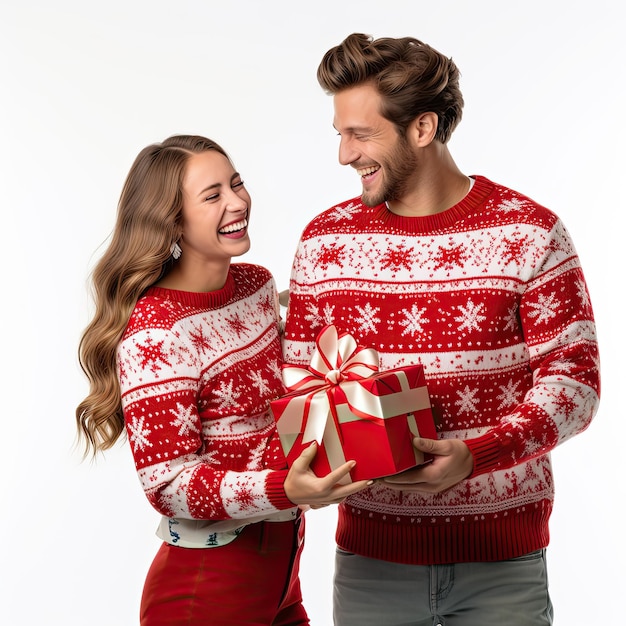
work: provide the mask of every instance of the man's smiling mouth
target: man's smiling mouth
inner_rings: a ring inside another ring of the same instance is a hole
[[[379,170],[381,166],[370,166],[365,168],[359,169],[357,169],[357,173],[362,177],[373,173]]]

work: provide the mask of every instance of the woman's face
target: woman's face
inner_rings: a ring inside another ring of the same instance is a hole
[[[201,263],[215,264],[221,267],[230,263],[231,258],[246,253],[250,246],[248,227],[251,199],[238,172],[234,170],[228,158],[214,149],[191,156],[188,160],[183,185],[182,236],[180,243],[184,258],[188,260],[194,259]]]

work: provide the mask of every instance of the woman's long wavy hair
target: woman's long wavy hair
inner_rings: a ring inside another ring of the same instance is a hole
[[[383,100],[381,114],[395,125],[400,135],[404,136],[409,124],[424,112],[435,112],[439,118],[436,139],[445,144],[460,121],[464,104],[459,85],[460,72],[453,61],[430,46],[412,37],[374,39],[366,34],[352,33],[340,44],[327,51],[318,67],[317,76],[320,86],[329,94],[333,95],[345,89],[368,83],[374,85]]]
[[[183,180],[188,159],[194,154],[215,150],[229,158],[223,148],[208,138],[191,135],[177,135],[143,149],[136,158],[127,176],[119,201],[116,221],[109,245],[93,270],[91,284],[96,313],[82,334],[78,352],[80,364],[89,381],[89,393],[76,409],[78,439],[84,443],[84,456],[110,449],[125,430],[116,360],[118,345],[137,301],[147,289],[169,272],[175,261],[172,255],[172,245],[180,239],[182,232]]]

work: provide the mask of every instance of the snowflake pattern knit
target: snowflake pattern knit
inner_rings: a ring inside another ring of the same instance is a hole
[[[281,380],[280,324],[278,298],[273,278],[265,268],[244,263],[231,265],[226,285],[219,290],[201,294],[151,287],[136,305],[118,349],[118,367],[126,429],[141,484],[151,505],[164,516],[158,534],[167,542],[186,547],[208,547],[233,541],[243,524],[283,512],[281,520],[295,517],[294,505],[286,497],[283,486],[287,471],[268,402],[285,392]],[[229,532],[214,532],[216,520],[229,520],[221,525]]]
[[[599,399],[599,360],[593,314],[586,284],[574,246],[564,226],[554,214],[525,196],[476,175],[472,190],[460,203],[439,214],[422,217],[401,217],[390,212],[385,205],[369,209],[356,198],[329,209],[313,220],[303,232],[293,264],[284,348],[286,362],[300,365],[308,363],[316,333],[327,323],[353,335],[362,346],[378,349],[382,370],[420,362],[424,367],[440,438],[461,438],[468,444],[474,459],[473,475],[440,495],[393,492],[378,483],[340,504],[337,540],[340,547],[355,553],[396,562],[427,564],[507,559],[544,547],[549,541],[548,523],[553,501],[553,481],[549,452],[557,445],[585,429],[596,412]]]

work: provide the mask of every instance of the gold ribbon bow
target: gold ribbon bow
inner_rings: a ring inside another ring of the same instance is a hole
[[[379,356],[377,351],[372,348],[360,348],[350,334],[339,336],[335,325],[328,325],[322,329],[318,335],[310,363],[307,368],[295,366],[283,366],[283,379],[286,386],[290,391],[298,393],[291,400],[282,420],[281,429],[287,432],[299,432],[301,423],[305,423],[302,443],[316,441],[320,444],[327,430],[327,424],[332,404],[331,399],[340,383],[345,383],[364,379],[379,371]],[[370,414],[366,405],[354,407],[355,413],[365,418]]]

